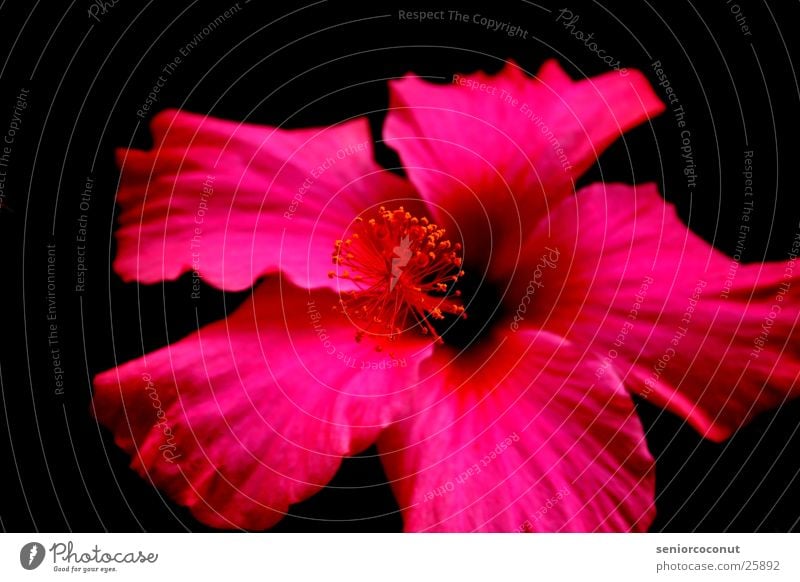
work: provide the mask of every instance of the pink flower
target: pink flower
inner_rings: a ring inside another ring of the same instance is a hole
[[[793,262],[739,266],[688,230],[653,185],[594,184],[575,192],[575,181],[619,135],[665,109],[641,73],[610,73],[575,83],[552,61],[532,79],[510,63],[497,75],[471,74],[448,86],[428,83],[411,74],[390,84],[391,102],[383,137],[401,156],[407,179],[377,165],[366,118],[356,118],[327,128],[292,130],[233,123],[177,111],[160,113],[152,122],[153,150],[121,150],[120,223],[115,269],[127,282],[156,283],[191,272],[224,291],[253,288],[252,297],[227,318],[162,349],[96,376],[94,412],[132,459],[132,467],[207,524],[223,528],[265,529],[329,482],[344,458],[376,443],[409,531],[645,531],[654,517],[654,465],[630,395],[638,395],[685,418],[700,434],[719,442],[760,412],[793,398],[800,365],[794,325],[799,313]]]

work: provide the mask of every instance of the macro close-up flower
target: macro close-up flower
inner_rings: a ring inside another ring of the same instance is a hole
[[[208,526],[229,529],[265,530],[329,483],[343,460],[375,445],[408,531],[596,532],[647,531],[655,516],[655,468],[634,402],[643,399],[683,419],[703,437],[719,443],[760,414],[794,397],[800,365],[795,322],[800,313],[795,260],[740,265],[688,229],[654,183],[601,182],[575,185],[611,144],[666,109],[642,73],[625,69],[575,81],[553,60],[531,76],[509,61],[498,74],[458,74],[450,84],[434,83],[411,74],[389,82],[389,101],[380,137],[374,137],[366,117],[350,118],[328,127],[289,129],[240,123],[177,110],[164,110],[151,119],[152,149],[120,149],[115,271],[127,283],[155,284],[185,276],[225,291],[253,291],[230,315],[158,350],[95,376],[92,412],[130,458],[133,469]],[[383,167],[375,159],[376,144],[396,151],[402,167]]]

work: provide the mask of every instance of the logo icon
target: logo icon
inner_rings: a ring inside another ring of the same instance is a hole
[[[411,249],[411,242],[409,237],[407,236],[401,239],[401,245],[393,247],[393,252],[397,258],[392,258],[391,273],[392,277],[390,283],[390,291],[393,290],[402,273],[402,268],[406,266],[413,255],[413,251]]]
[[[45,557],[45,549],[42,544],[35,542],[29,542],[23,546],[20,552],[20,562],[23,568],[27,570],[32,570],[41,565]]]

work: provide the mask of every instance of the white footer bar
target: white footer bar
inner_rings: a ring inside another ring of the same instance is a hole
[[[0,535],[0,580],[160,580],[196,575],[225,582],[254,579],[270,581],[307,580],[354,582],[375,580],[413,582],[443,581],[612,579],[616,581],[721,580],[800,581],[800,536],[793,534],[449,534],[4,534]]]

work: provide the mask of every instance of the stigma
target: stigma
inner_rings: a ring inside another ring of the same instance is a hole
[[[356,339],[360,341],[365,335],[381,336],[393,341],[400,334],[412,331],[431,336],[438,342],[442,341],[432,324],[435,320],[444,319],[446,314],[462,317],[466,317],[459,290],[452,289],[463,274],[460,243],[452,244],[445,236],[445,229],[433,224],[425,217],[416,217],[402,207],[392,210],[381,206],[375,218],[356,218],[347,238],[335,241],[332,259],[336,269],[329,272],[329,277],[351,280],[355,289],[342,292],[339,305],[341,310],[357,328]]]

